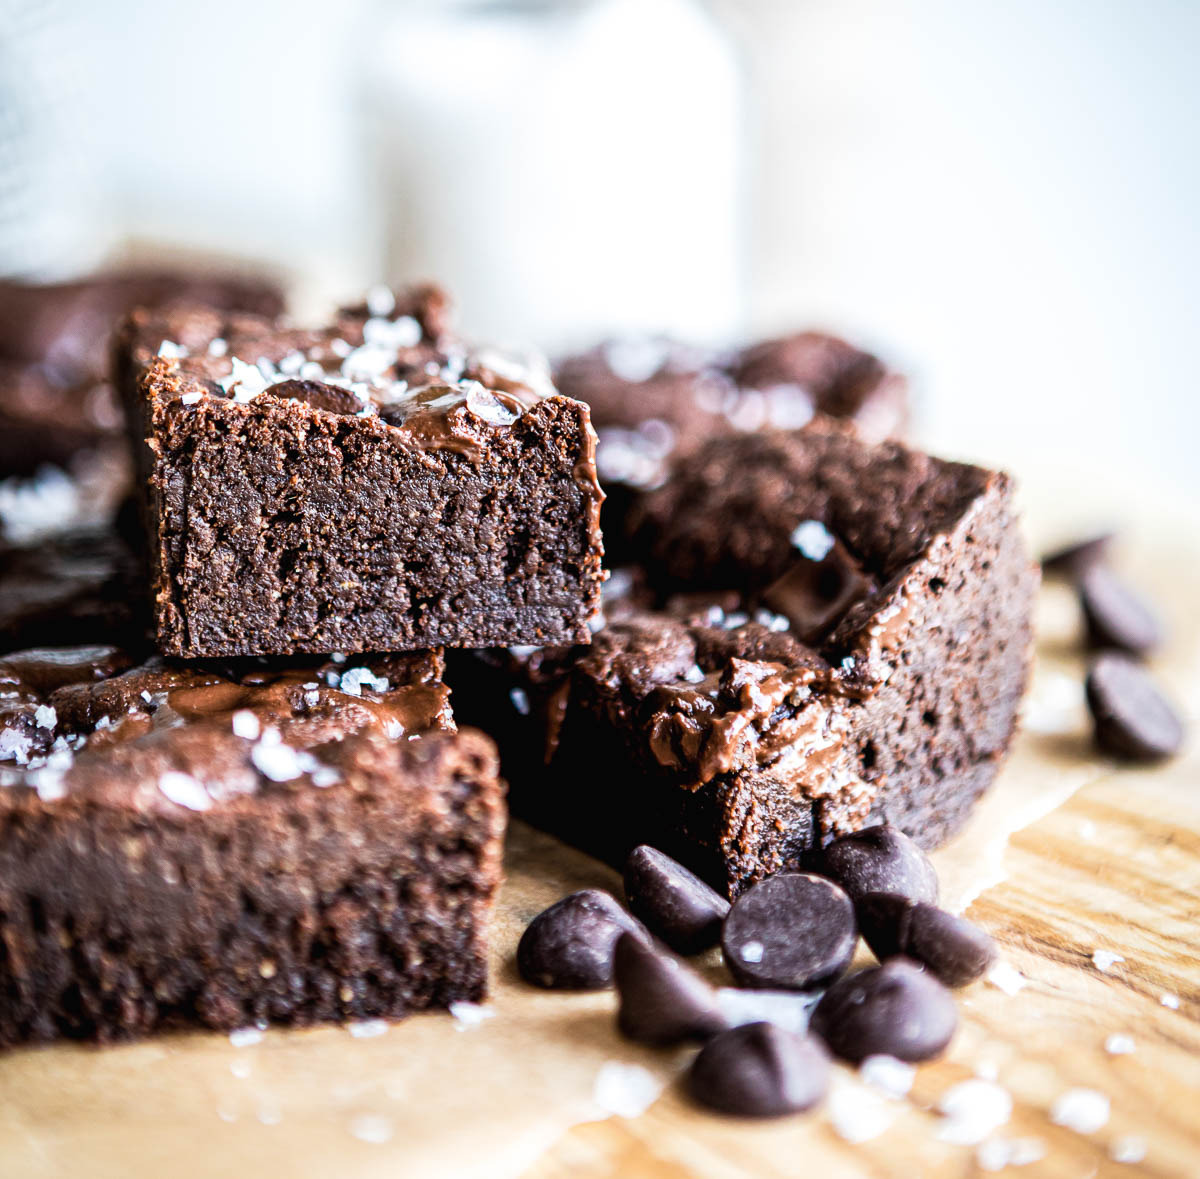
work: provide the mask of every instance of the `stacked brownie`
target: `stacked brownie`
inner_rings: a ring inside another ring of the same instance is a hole
[[[0,551],[0,1045],[65,1036],[109,1040],[195,1022],[213,1028],[387,1016],[484,996],[488,921],[499,880],[504,810],[495,746],[482,733],[456,728],[444,680],[441,646],[586,641],[602,578],[593,436],[586,407],[556,394],[545,371],[463,346],[449,328],[446,297],[434,287],[378,292],[319,331],[208,304],[178,302],[134,311],[115,337],[116,380],[128,411],[143,523],[103,535],[66,533],[41,546]]]

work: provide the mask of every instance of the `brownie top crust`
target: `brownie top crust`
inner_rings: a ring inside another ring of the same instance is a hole
[[[966,464],[937,459],[894,442],[866,446],[848,426],[822,420],[796,431],[772,431],[716,439],[676,464],[666,485],[647,495],[635,512],[634,536],[646,563],[649,581],[661,597],[689,589],[736,591],[753,599],[766,593],[795,566],[818,562],[839,552],[860,580],[855,602],[847,602],[842,616],[861,622],[889,595],[895,582],[938,536],[951,531],[973,502],[992,485],[1008,486],[1008,476]],[[809,633],[818,647],[834,631],[831,625],[825,635]]]
[[[105,803],[149,814],[176,814],[237,805],[239,799],[266,791],[352,784],[409,739],[454,731],[440,652],[422,652],[357,661],[299,662],[294,660],[172,663],[156,658],[133,668],[129,656],[114,647],[34,649],[0,657],[0,788],[0,808],[19,806],[36,796],[43,804]]]
[[[907,417],[906,379],[889,369],[876,357],[831,334],[808,331],[771,339],[732,351],[703,350],[660,338],[609,341],[557,363],[553,376],[561,392],[588,403],[601,441],[599,456],[601,479],[647,489],[661,485],[673,455],[688,451],[710,438],[737,432],[799,428],[818,414],[854,421],[864,437],[877,440],[899,432]]]
[[[634,733],[659,767],[693,790],[717,775],[792,761],[826,760],[832,768],[845,738],[844,718],[818,701],[855,694],[856,689],[816,651],[785,631],[786,620],[762,610],[754,620],[713,600],[706,607],[692,600],[674,602],[658,612],[621,602],[608,606],[605,624],[587,648],[545,650],[524,656],[527,681],[548,709],[546,762],[552,758],[557,737],[552,714],[573,693],[584,692],[632,737]],[[847,783],[839,778],[830,788],[844,789]]]
[[[159,311],[136,310],[123,327],[118,352],[147,374],[161,401],[194,407],[213,397],[246,405],[259,400],[292,401],[329,414],[378,419],[401,432],[409,444],[424,450],[449,450],[476,459],[492,433],[507,428],[536,405],[560,395],[551,382],[548,366],[537,358],[466,347],[450,329],[449,299],[439,287],[419,286],[395,292],[382,288],[373,291],[367,304],[342,309],[328,328],[306,329],[258,316],[225,313],[211,308],[178,305]],[[594,476],[581,470],[581,481],[594,485]]]

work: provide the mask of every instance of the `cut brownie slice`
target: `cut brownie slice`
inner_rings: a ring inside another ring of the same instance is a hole
[[[827,840],[867,822],[888,819],[929,847],[954,831],[994,776],[1011,737],[1028,672],[1035,573],[1019,533],[1007,476],[929,457],[896,444],[866,445],[847,428],[816,423],[807,429],[717,439],[677,463],[665,486],[646,497],[634,539],[641,547],[645,582],[635,610],[618,600],[590,649],[493,655],[455,681],[462,713],[500,733],[516,813],[614,859],[639,842],[656,843],[732,896],[772,871],[797,867]],[[522,761],[513,713],[538,734],[545,765]]]
[[[426,288],[361,312],[344,312],[330,328],[307,332],[255,317],[225,317],[203,310],[133,314],[117,348],[120,381],[133,409],[135,443],[141,458],[158,644],[164,653],[191,657],[587,641],[603,578],[593,434],[586,406],[555,393],[545,374],[498,357],[471,354],[446,335],[442,301]]]
[[[265,1020],[294,1025],[366,1017],[398,1017],[416,1009],[481,998],[486,988],[486,927],[500,872],[503,808],[494,748],[480,733],[454,730],[437,654],[395,656],[361,665],[171,665],[160,660],[126,671],[129,659],[113,648],[33,650],[0,658],[0,1045],[68,1037],[111,1040],[193,1023],[225,1030]]]
[[[662,596],[686,587],[735,591],[747,602],[785,611],[797,633],[807,632],[825,656],[865,693],[854,724],[862,772],[877,790],[872,817],[888,819],[929,847],[940,843],[956,828],[993,777],[1012,737],[1032,654],[1031,616],[1038,575],[1021,534],[1009,476],[970,465],[943,461],[892,442],[868,447],[842,426],[816,423],[805,430],[736,437],[713,443],[676,468],[672,480],[642,502],[634,530],[648,579]]]

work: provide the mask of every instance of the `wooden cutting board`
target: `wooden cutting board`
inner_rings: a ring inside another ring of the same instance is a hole
[[[963,836],[936,856],[948,902],[970,901],[968,914],[992,931],[1024,985],[1016,995],[982,982],[960,993],[961,1030],[944,1060],[921,1067],[907,1097],[888,1099],[839,1065],[834,1103],[811,1115],[756,1125],[695,1111],[680,1095],[677,1079],[690,1053],[643,1050],[615,1036],[611,995],[552,995],[522,986],[511,968],[512,950],[528,917],[574,887],[618,884],[612,871],[520,825],[514,825],[494,939],[493,995],[485,1011],[420,1016],[395,1026],[269,1033],[240,1047],[224,1036],[193,1034],[101,1051],[75,1046],[11,1053],[0,1059],[0,1176],[174,1177],[275,1175],[324,1177],[527,1176],[531,1179],[740,1179],[794,1176],[969,1176],[1014,1148],[1032,1160],[1008,1173],[1035,1176],[1200,1176],[1200,741],[1200,540],[1161,511],[1133,532],[1122,563],[1165,607],[1174,640],[1155,667],[1193,724],[1186,754],[1161,768],[1124,770],[1093,756],[1088,745],[1073,602],[1053,588],[1044,593],[1038,672],[1025,729],[1000,780]],[[1014,1100],[1011,1118],[981,1145],[949,1142],[937,1105],[952,1085],[975,1076],[993,1077]],[[1052,1106],[1074,1087],[1094,1090],[1111,1104],[1106,1123],[1086,1133],[1054,1123]],[[1111,1035],[1131,1037],[1134,1051],[1114,1055],[1105,1045]],[[703,966],[719,979],[716,955]]]

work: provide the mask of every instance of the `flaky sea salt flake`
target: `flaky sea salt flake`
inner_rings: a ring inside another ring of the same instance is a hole
[[[1107,1125],[1110,1113],[1110,1102],[1107,1096],[1093,1089],[1078,1087],[1067,1090],[1057,1098],[1050,1110],[1051,1121],[1081,1134],[1093,1134]]]
[[[593,1102],[607,1113],[626,1118],[637,1118],[647,1110],[661,1094],[664,1087],[663,1082],[643,1066],[612,1060],[604,1063],[596,1077],[593,1089]]]
[[[1011,1119],[1013,1104],[1011,1093],[994,1082],[975,1078],[956,1083],[942,1095],[936,1108],[945,1118],[936,1135],[942,1141],[958,1145],[977,1145]]]
[[[195,778],[188,774],[176,771],[166,771],[158,778],[158,788],[167,799],[178,805],[194,811],[208,811],[212,806],[212,799],[203,785]]]

